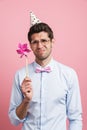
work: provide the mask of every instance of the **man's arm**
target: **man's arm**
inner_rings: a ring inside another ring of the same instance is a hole
[[[80,93],[78,80],[77,76],[75,72],[73,72],[71,80],[69,85],[69,89],[67,97],[67,115],[69,122],[69,130],[82,130],[82,109],[81,102]]]
[[[19,79],[19,72],[17,72],[15,76],[12,88],[12,90],[10,103],[9,110],[9,114],[8,112],[9,118],[10,120],[13,125],[17,125],[23,122],[25,121],[23,120],[26,120],[27,111],[29,107],[29,103],[32,97],[32,93],[31,80],[29,79],[24,79],[21,85],[19,84],[21,83]],[[23,78],[23,73],[22,76]],[[26,84],[26,88],[25,86]]]
[[[31,81],[27,76],[23,81],[21,86],[21,90],[24,96],[24,98],[21,104],[17,107],[16,112],[17,115],[21,120],[27,116],[27,111],[29,107],[29,103],[32,98],[32,92]]]

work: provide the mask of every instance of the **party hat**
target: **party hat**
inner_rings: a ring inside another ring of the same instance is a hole
[[[35,25],[37,23],[41,23],[41,21],[36,17],[38,16],[34,16],[36,15],[32,12],[30,12],[30,22],[31,26]]]

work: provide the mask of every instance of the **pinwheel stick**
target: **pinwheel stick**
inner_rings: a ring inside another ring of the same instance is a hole
[[[29,77],[29,73],[28,66],[28,57],[26,55],[26,77]]]

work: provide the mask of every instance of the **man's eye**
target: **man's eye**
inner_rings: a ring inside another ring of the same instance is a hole
[[[32,41],[31,43],[33,44],[37,44],[39,42],[37,41]]]
[[[41,42],[46,43],[48,41],[44,39],[42,40],[41,41]]]

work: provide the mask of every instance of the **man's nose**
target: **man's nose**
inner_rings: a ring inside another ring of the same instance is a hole
[[[39,47],[37,48],[42,48],[43,46],[42,42],[40,41],[39,41],[37,46]]]

